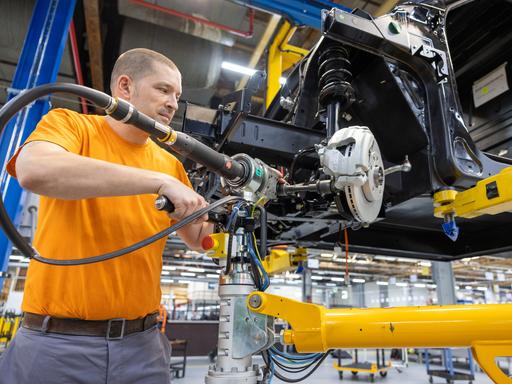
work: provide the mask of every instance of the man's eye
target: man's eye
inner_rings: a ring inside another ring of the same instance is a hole
[[[163,93],[167,94],[168,92],[169,91],[165,88],[159,88],[159,90]]]

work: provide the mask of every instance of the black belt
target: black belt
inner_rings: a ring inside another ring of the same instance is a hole
[[[61,318],[47,316],[26,312],[24,315],[22,326],[29,329],[44,332],[85,336],[102,336],[109,340],[117,340],[121,339],[126,335],[137,332],[141,332],[151,328],[157,324],[158,313],[152,313],[143,318],[132,320],[128,320],[121,318],[106,320],[88,320]]]

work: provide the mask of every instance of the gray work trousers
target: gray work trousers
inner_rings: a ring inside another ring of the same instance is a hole
[[[64,335],[31,330],[21,327],[6,350],[0,357],[0,384],[49,384],[53,383],[108,384],[168,384],[170,380],[170,345],[167,339],[156,326],[145,331],[128,335],[119,340],[108,340],[103,337]]]

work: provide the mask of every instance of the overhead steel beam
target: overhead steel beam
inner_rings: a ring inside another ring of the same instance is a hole
[[[345,6],[328,1],[320,0],[235,0],[235,2],[254,8],[273,13],[278,14],[288,19],[293,25],[305,25],[320,30],[321,26],[321,11],[324,9],[328,9],[337,8],[350,13],[352,10]]]
[[[42,84],[54,82],[56,80],[68,34],[69,25],[74,11],[76,0],[37,0],[34,9],[12,84],[8,91],[8,99],[15,97],[19,92]],[[0,157],[3,162],[0,173],[2,196],[8,213],[15,223],[19,223],[22,208],[23,192],[18,183],[8,175],[5,169],[7,161],[12,157],[19,145],[25,141],[43,115],[49,110],[49,100],[47,99],[37,101],[17,115],[16,119],[11,121],[6,127],[0,138]],[[0,232],[0,264],[2,273],[6,271],[12,245],[3,232]],[[4,279],[0,277],[0,287]]]

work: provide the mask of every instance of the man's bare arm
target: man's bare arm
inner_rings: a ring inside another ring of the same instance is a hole
[[[214,231],[214,225],[208,222],[201,222],[203,223],[190,224],[179,230],[176,232],[179,236],[185,243],[190,249],[197,251],[204,251],[201,245],[201,243],[204,237],[210,234]]]
[[[174,204],[176,209],[172,217],[179,220],[202,208],[207,206],[206,201],[191,189],[172,176],[153,171],[111,163],[74,154],[53,143],[37,141],[26,144],[21,151],[16,162],[16,173],[21,186],[35,193],[62,199],[80,199],[98,197],[131,195],[152,193],[165,195]],[[199,221],[207,219],[206,214]]]

